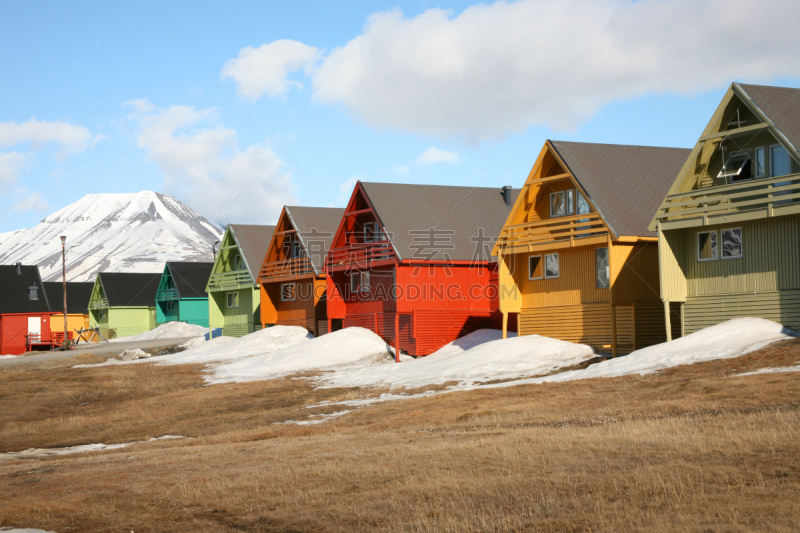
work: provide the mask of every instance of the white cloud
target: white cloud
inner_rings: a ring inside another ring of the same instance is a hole
[[[303,69],[308,71],[320,57],[320,51],[316,48],[296,41],[283,39],[274,41],[256,48],[249,46],[241,49],[237,58],[226,61],[221,73],[221,79],[231,78],[236,82],[238,93],[243,97],[254,100],[266,94],[271,97],[282,95],[292,86],[302,87],[301,83],[289,79],[289,73]]]
[[[127,103],[135,109],[130,117],[139,124],[138,145],[147,151],[149,160],[155,162],[164,176],[163,190],[180,198],[194,209],[215,221],[275,223],[283,205],[294,201],[294,187],[288,174],[283,171],[282,163],[266,144],[251,145],[242,150],[238,150],[236,131],[213,124],[217,112],[212,109],[197,110],[193,107],[177,105],[160,111],[147,101],[138,100]]]
[[[795,24],[800,18],[800,3],[795,0],[765,0],[757,3],[744,0],[562,0],[523,0],[472,6],[455,17],[451,11],[430,8],[411,21],[398,10],[374,14],[367,20],[363,33],[327,55],[312,76],[315,98],[326,103],[336,100],[354,115],[373,127],[385,127],[443,138],[462,137],[472,141],[501,137],[539,123],[561,131],[572,130],[610,102],[655,92],[694,93],[722,87],[736,80],[763,81],[800,75],[800,35]]]
[[[50,208],[49,204],[42,196],[39,192],[34,192],[30,193],[25,189],[19,189],[14,196],[20,198],[12,205],[11,210],[22,213],[30,211],[44,211]]]
[[[0,192],[4,191],[5,189],[16,181],[22,169],[28,165],[31,159],[32,154],[17,152],[8,152],[6,153],[0,153]]]
[[[457,153],[444,150],[434,146],[431,146],[416,158],[416,163],[423,165],[437,163],[458,163],[459,157]]]
[[[339,187],[339,194],[335,203],[331,203],[328,207],[345,207],[349,201],[356,183],[362,178],[354,175],[343,182]]]
[[[93,136],[86,127],[61,121],[41,121],[34,118],[22,123],[8,122],[0,123],[0,147],[11,147],[30,143],[35,150],[40,149],[45,143],[54,149],[58,146],[58,152],[63,154],[81,152],[90,147],[105,136],[99,135]]]

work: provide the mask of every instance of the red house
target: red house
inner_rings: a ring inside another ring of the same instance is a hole
[[[0,265],[0,355],[18,355],[35,348],[51,348],[53,344],[50,325],[51,312],[39,272],[38,266],[24,266],[19,263],[15,265]]]
[[[357,182],[326,259],[329,331],[354,326],[369,328],[392,345],[414,356],[427,355],[461,336],[481,328],[500,327],[501,316],[498,309],[498,279],[496,258],[491,256],[491,248],[514,203],[516,192],[509,187],[491,188]]]

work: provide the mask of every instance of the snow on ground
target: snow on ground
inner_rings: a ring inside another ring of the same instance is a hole
[[[450,344],[431,355],[399,364],[341,368],[320,378],[320,383],[325,387],[357,387],[380,386],[413,388],[456,381],[461,385],[502,379],[518,379],[522,377],[546,374],[561,368],[573,366],[595,356],[594,350],[588,346],[535,335],[503,339],[498,337],[499,332],[495,330],[479,330],[463,338],[461,345]]]
[[[26,459],[65,455],[95,451],[118,449],[139,443],[173,439],[182,439],[182,436],[165,435],[157,438],[152,438],[147,441],[138,441],[126,443],[106,445],[101,443],[95,444],[82,445],[60,448],[49,448],[37,449],[33,448],[18,452],[14,452],[0,453],[0,460],[7,459],[15,459],[22,458]]]
[[[734,377],[749,376],[753,375],[774,373],[795,372],[800,372],[800,364],[794,366],[780,367],[763,368],[758,370],[735,375]]]
[[[615,377],[635,374],[644,375],[672,367],[719,359],[737,357],[764,347],[773,342],[790,338],[797,334],[779,324],[765,319],[748,317],[734,319],[709,327],[675,340],[635,351],[626,356],[601,362],[582,370],[571,371],[545,377],[514,382],[513,384],[560,382],[592,378]],[[487,385],[487,387],[502,386],[507,384]]]
[[[433,357],[457,355],[478,345],[493,341],[502,339],[502,331],[493,329],[480,329],[455,340],[447,344],[429,356],[427,357]],[[516,337],[517,333],[509,332],[507,337]]]
[[[188,337],[196,337],[205,335],[210,330],[202,326],[182,322],[174,321],[162,324],[152,330],[136,335],[111,339],[109,342],[123,342],[162,339],[168,339]]]
[[[309,420],[288,420],[282,423],[284,424],[307,425],[314,425],[322,423],[328,420],[342,416],[350,412],[350,410],[344,410],[336,412],[327,414],[320,414],[310,415]]]
[[[295,326],[284,326],[280,325],[262,329],[239,338],[220,336],[193,346],[184,351],[159,357],[157,361],[161,364],[187,364],[198,363],[225,362],[265,355],[278,350],[309,342],[314,336],[304,328]]]
[[[0,527],[0,531],[4,533],[54,533],[56,532],[42,530],[33,528],[20,528]]]
[[[323,369],[360,362],[368,362],[372,368],[376,356],[391,352],[391,348],[377,335],[369,330],[357,327],[351,327],[324,335],[305,342],[267,353],[263,353],[237,360],[211,366],[206,381],[212,383],[240,382],[275,378],[290,374]],[[276,326],[268,329],[274,329],[282,326]],[[227,347],[219,351],[225,352]]]
[[[15,355],[0,355],[0,359],[10,359],[18,357]]]

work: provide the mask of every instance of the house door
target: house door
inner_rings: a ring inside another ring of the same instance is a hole
[[[28,331],[30,342],[37,342],[37,343],[41,341],[41,317],[28,317]]]

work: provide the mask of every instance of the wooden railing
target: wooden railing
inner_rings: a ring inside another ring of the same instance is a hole
[[[765,211],[767,216],[772,216],[776,208],[787,206],[797,207],[800,202],[800,174],[793,174],[779,177],[755,179],[733,184],[699,189],[687,192],[668,195],[656,216],[656,220],[662,223],[684,219],[704,218],[753,211]]]
[[[495,249],[501,251],[505,250],[510,251],[517,247],[544,246],[554,244],[560,244],[581,245],[581,238],[604,236],[608,232],[599,215],[595,213],[575,215],[554,218],[508,226],[503,231],[498,239]]]
[[[157,292],[156,301],[170,301],[179,299],[179,295],[177,289],[170,289],[166,290]]]
[[[269,278],[289,277],[302,275],[313,272],[313,267],[309,257],[301,257],[299,258],[285,259],[263,264],[260,273],[260,277],[263,281]]]
[[[372,262],[392,260],[396,257],[393,249],[391,245],[388,241],[377,241],[379,242],[361,243],[355,244],[344,247],[332,249],[329,253],[326,259],[326,268],[335,268],[339,266],[357,264],[365,264]]]
[[[234,289],[253,285],[254,281],[247,270],[237,270],[222,273],[212,274],[209,279],[208,286],[211,289],[226,289],[230,288]]]
[[[88,308],[91,309],[104,309],[109,307],[108,300],[105,298],[95,298],[90,301]]]

